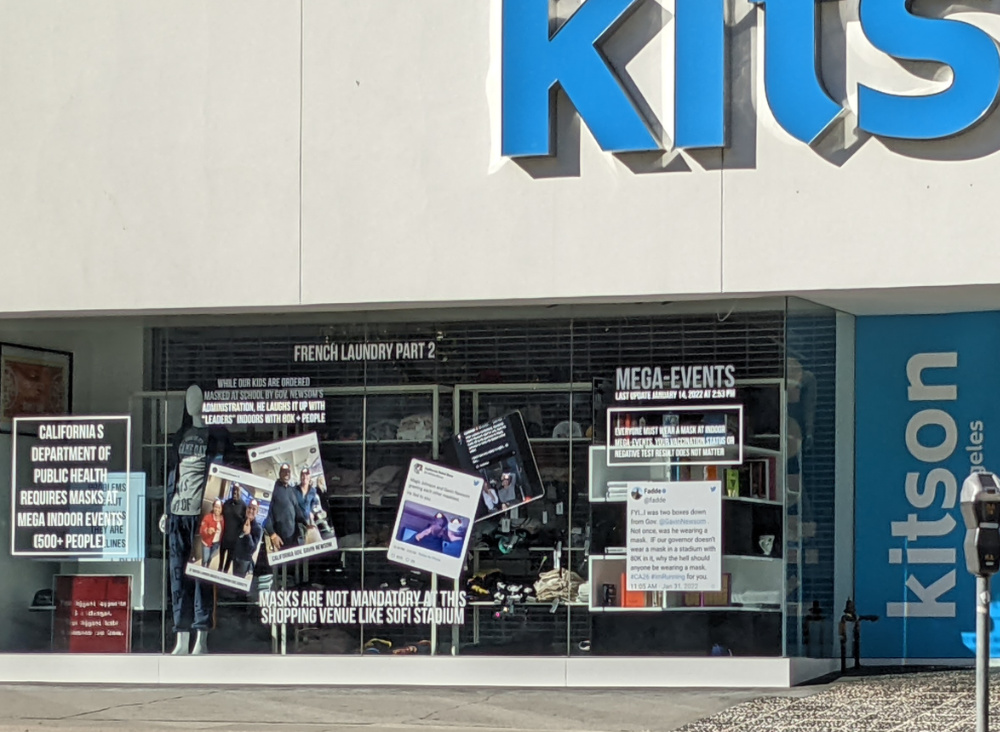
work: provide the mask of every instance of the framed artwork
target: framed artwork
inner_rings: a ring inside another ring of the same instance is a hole
[[[0,432],[11,432],[13,417],[30,416],[66,415],[71,413],[73,353],[0,343]]]

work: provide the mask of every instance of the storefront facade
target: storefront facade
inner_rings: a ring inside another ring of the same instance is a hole
[[[965,475],[938,452],[872,450],[884,433],[906,447],[937,444],[895,400],[903,350],[929,354],[930,368],[952,367],[922,321],[906,344],[895,340],[917,314],[1000,309],[988,247],[995,116],[977,102],[994,81],[980,75],[946,113],[873,104],[872,87],[919,101],[943,85],[900,71],[874,17],[839,4],[821,8],[817,85],[766,66],[763,56],[791,26],[767,32],[764,7],[737,3],[721,14],[648,0],[601,0],[546,2],[180,2],[140,7],[116,0],[72,4],[34,0],[3,4],[3,192],[8,280],[0,295],[0,459],[7,489],[1,502],[0,639],[4,680],[198,683],[240,677],[249,656],[281,672],[272,682],[569,685],[786,685],[839,668],[837,621],[848,599],[883,619],[866,630],[865,656],[893,660],[966,659],[965,646],[938,641],[972,616],[955,556],[960,522],[945,474],[935,554],[898,544],[909,506],[931,507],[933,489],[910,490],[907,461],[934,457],[956,481]],[[957,445],[989,445],[988,415],[962,416]],[[936,115],[949,129],[902,125]]]

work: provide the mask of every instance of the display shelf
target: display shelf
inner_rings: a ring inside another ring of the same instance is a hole
[[[630,613],[653,612],[660,613],[666,609],[658,606],[650,607],[630,607],[608,606],[590,606],[590,612],[595,613],[622,613],[626,612]]]
[[[777,500],[738,496],[722,496],[723,501],[774,506],[783,506],[782,502]]]
[[[666,594],[661,592],[645,592],[645,606],[627,606],[621,605],[625,598],[625,589],[622,585],[622,577],[626,574],[627,560],[624,554],[616,555],[590,555],[589,560],[589,571],[590,593],[588,607],[593,612],[657,612],[663,609],[666,599]],[[614,605],[605,605],[603,595],[605,585],[614,585],[616,594]]]
[[[594,384],[587,382],[540,383],[487,384],[459,384],[454,387],[454,423],[456,433],[462,429],[482,423],[487,419],[481,415],[481,398],[488,395],[507,396],[524,394],[536,397],[541,394],[552,395],[565,395],[570,398],[567,404],[566,419],[558,421],[566,421],[573,416],[570,407],[573,394],[591,394]],[[528,439],[533,443],[541,443],[546,442],[551,444],[576,442],[585,443],[590,442],[589,438],[579,437],[552,438],[539,435]],[[462,395],[471,395],[472,418],[470,424],[464,425],[461,416]],[[589,421],[590,415],[589,410],[585,415]]]
[[[763,505],[780,506],[784,505],[780,501],[768,499],[738,496],[723,496],[722,500],[728,502],[736,502]],[[599,503],[625,503],[627,500],[627,493],[621,497],[605,497],[601,499],[592,499],[592,502]],[[615,483],[619,481],[612,481],[610,484]]]
[[[606,465],[606,455],[607,449],[605,445],[591,445],[588,454],[589,486],[590,503],[624,502],[624,499],[608,498],[608,484],[615,483],[671,481],[673,473],[672,466],[668,464],[652,466],[634,466],[630,465],[610,466]]]
[[[662,612],[695,612],[699,613],[708,612],[744,612],[767,613],[781,613],[781,607],[740,605],[726,605],[722,606],[709,606],[687,607],[673,606],[662,608]]]
[[[584,475],[583,451],[592,443],[586,436],[573,436],[573,421],[585,432],[592,418],[591,396],[594,384],[583,381],[546,383],[457,384],[454,389],[453,422],[455,434],[518,409],[524,418],[529,443],[546,487],[555,492],[528,504],[519,510],[527,518],[539,519],[547,511],[546,528],[568,533],[576,517],[575,502],[586,504],[586,498],[578,489],[573,475]],[[473,571],[478,571],[480,562],[510,567],[510,581],[529,585],[538,579],[538,564],[557,550],[551,545],[529,546],[530,539],[524,539],[509,555],[491,556],[495,550],[488,546],[472,547]],[[480,616],[497,607],[491,600],[470,603],[473,611],[470,623],[473,643],[480,641]],[[560,554],[563,567],[577,564],[586,554],[585,546],[570,546],[566,539]],[[532,619],[544,618],[552,609],[552,602],[517,603],[516,608],[545,608],[529,614]],[[560,601],[559,606],[586,608],[590,603]],[[556,505],[563,502],[563,510],[557,514]],[[560,437],[551,437],[558,426]],[[549,468],[556,469],[554,473],[545,473]],[[549,556],[547,568],[553,565]],[[568,617],[564,611],[562,623]]]
[[[680,591],[646,592],[646,606],[633,607],[617,605],[607,607],[603,602],[603,585],[610,584],[616,587],[616,603],[622,603],[625,590],[621,585],[627,566],[627,558],[622,549],[622,553],[608,553],[590,556],[590,608],[592,612],[716,612],[727,610],[742,612],[781,612],[780,605],[784,572],[784,560],[780,557],[745,555],[722,555],[722,573],[730,576],[729,594],[730,602],[738,602],[740,597],[751,597],[757,602],[742,602],[738,605],[684,606],[676,604],[685,593]]]
[[[335,445],[348,447],[365,446],[403,446],[432,445],[436,442],[432,439],[418,440],[392,439],[377,439],[363,440],[359,439],[341,440],[320,440],[319,445],[331,446]]]
[[[553,605],[553,601],[534,601],[530,602],[520,602],[515,604],[515,608],[543,608],[551,612]],[[499,608],[503,606],[502,603],[497,603],[494,601],[484,601],[471,601],[466,604],[470,607],[488,607]],[[563,600],[559,600],[557,607],[588,607],[588,603],[580,601],[574,601],[568,602]]]
[[[744,444],[743,447],[743,453],[746,455],[766,457],[781,457],[781,451],[779,450]]]

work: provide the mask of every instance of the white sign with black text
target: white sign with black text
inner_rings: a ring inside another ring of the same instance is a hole
[[[414,459],[411,463],[404,487],[388,553],[388,560],[457,580],[461,572],[484,482],[484,478],[455,471],[435,464]]]
[[[722,487],[720,481],[678,481],[662,482],[628,483],[627,589],[631,591],[688,591],[703,592],[720,591],[722,581]]]

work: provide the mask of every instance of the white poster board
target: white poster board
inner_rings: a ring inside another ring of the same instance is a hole
[[[484,482],[484,478],[458,472],[435,464],[413,459],[410,464],[388,552],[388,560],[453,579],[460,576]]]
[[[720,481],[628,482],[627,589],[631,591],[686,591],[703,592],[720,591],[722,582],[722,489]]]

